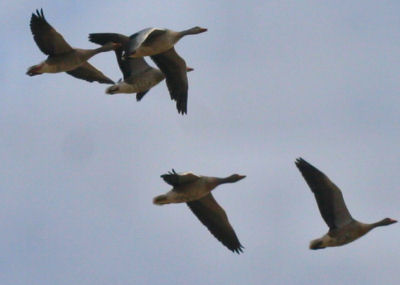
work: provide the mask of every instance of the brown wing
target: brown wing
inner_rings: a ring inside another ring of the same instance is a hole
[[[178,111],[178,113],[185,114],[187,113],[188,87],[188,81],[187,77],[186,64],[184,60],[177,54],[174,48],[172,48],[167,51],[160,54],[155,55],[151,56],[152,59],[164,74],[166,78],[167,87],[168,87],[171,98],[177,102],[176,104]]]
[[[96,81],[100,83],[113,84],[114,84],[114,81],[113,81],[109,78],[103,74],[103,73],[87,62],[85,62],[77,68],[73,70],[69,71],[67,71],[67,73],[74,77],[85,80],[91,82]]]
[[[115,33],[91,33],[89,36],[89,40],[94,43],[102,45],[106,44],[108,42],[121,43],[122,45],[121,47],[116,49],[115,52],[116,56],[120,69],[123,74],[124,80],[128,79],[130,77],[134,78],[140,75],[147,70],[152,68],[145,62],[144,58],[132,58],[122,59],[123,51],[128,48],[130,38],[124,35]]]
[[[42,8],[40,11],[36,10],[36,14],[32,13],[30,24],[31,30],[35,41],[41,51],[45,54],[49,55],[53,55],[60,54],[72,51],[73,49],[64,39],[62,35],[57,32],[46,20],[43,13]]]
[[[219,241],[223,244],[229,249],[234,252],[239,253],[243,251],[243,247],[240,243],[236,234],[234,230],[230,224],[227,216],[224,210],[219,205],[214,198],[211,193],[206,196],[200,199],[195,201],[187,202],[187,204],[192,211],[197,217]]]
[[[145,93],[146,95],[147,93],[150,89],[147,90],[142,92],[137,93],[136,96],[136,100],[138,101],[142,101],[140,100],[144,97]]]
[[[154,42],[154,39],[158,36],[166,32],[166,31],[162,29],[152,28],[146,28],[142,30],[131,35],[129,44],[126,50],[125,51],[125,55],[127,55],[131,54],[137,50],[147,39],[149,35],[155,32],[152,37],[151,41]]]
[[[173,171],[166,174],[161,175],[164,181],[172,186],[178,186],[193,182],[200,178],[200,177],[190,172],[182,173],[176,173],[174,169],[171,170]]]
[[[141,44],[143,46],[151,46],[155,44],[156,41],[157,43],[158,38],[163,35],[166,34],[167,30],[163,29],[161,29],[153,28],[150,33],[147,33]]]
[[[323,173],[300,157],[295,163],[314,194],[322,217],[330,229],[339,228],[353,221],[353,219],[346,206],[341,190]]]

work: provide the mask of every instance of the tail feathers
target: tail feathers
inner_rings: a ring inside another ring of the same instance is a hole
[[[171,203],[168,200],[168,199],[167,195],[160,195],[158,196],[153,199],[153,204],[160,205]]]

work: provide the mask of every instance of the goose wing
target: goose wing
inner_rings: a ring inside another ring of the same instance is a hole
[[[114,81],[109,78],[103,74],[103,73],[87,62],[85,62],[77,68],[73,70],[69,71],[67,71],[67,73],[74,77],[85,80],[91,82],[96,81],[100,83],[113,84],[114,84]]]
[[[136,95],[136,99],[137,101],[141,101],[141,100],[144,96],[149,90],[148,88],[148,90],[141,92],[137,93]]]
[[[220,242],[232,251],[238,253],[242,252],[243,248],[233,228],[229,222],[228,218],[223,208],[218,204],[214,198],[211,193],[206,196],[200,199],[195,201],[187,202],[187,205],[196,216]]]
[[[39,48],[44,54],[49,55],[53,55],[60,54],[72,51],[73,49],[65,40],[62,35],[55,30],[47,21],[44,16],[42,8],[40,11],[36,9],[36,14],[32,13],[30,23],[30,27],[36,43]]]
[[[120,69],[123,74],[124,81],[129,78],[134,78],[138,76],[147,70],[153,68],[142,58],[131,58],[123,59],[123,51],[127,48],[129,44],[130,38],[124,35],[115,33],[90,33],[89,36],[89,41],[98,44],[103,45],[109,42],[120,43],[123,45],[119,48],[115,49],[116,58]]]
[[[129,45],[127,49],[126,48],[127,52],[126,54],[128,55],[134,52],[137,48],[145,43],[147,45],[151,45],[152,42],[160,35],[164,34],[166,31],[165,29],[151,28],[146,28],[130,36],[130,40]]]
[[[200,176],[198,176],[190,172],[182,173],[176,173],[174,169],[171,170],[173,171],[166,174],[161,175],[161,177],[164,181],[172,186],[178,186],[194,182],[200,178]]]
[[[185,114],[187,113],[188,87],[188,81],[186,67],[186,63],[183,58],[178,55],[173,47],[172,48],[162,53],[155,55],[151,56],[152,59],[164,74],[166,78],[167,85],[171,98],[176,101],[178,113]]]
[[[303,159],[302,158],[298,158],[295,163],[314,194],[322,217],[330,229],[339,228],[353,221],[352,217],[346,206],[341,190],[323,173]]]

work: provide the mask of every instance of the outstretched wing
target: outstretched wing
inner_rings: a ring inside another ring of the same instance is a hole
[[[115,33],[90,33],[89,36],[89,40],[94,43],[98,44],[103,45],[109,42],[121,43],[122,44],[120,48],[115,49],[116,59],[117,57],[118,64],[125,80],[130,77],[133,78],[140,75],[147,70],[153,68],[147,64],[144,58],[129,58],[123,59],[123,51],[127,48],[129,44],[130,38],[124,35]]]
[[[187,204],[192,211],[197,217],[219,241],[229,249],[234,252],[239,253],[243,251],[243,247],[240,242],[233,228],[229,222],[228,218],[223,208],[218,204],[214,198],[211,193],[206,196],[198,200],[187,202]]]
[[[91,82],[96,81],[100,83],[113,84],[114,84],[114,81],[109,78],[103,74],[103,73],[87,62],[85,62],[77,68],[73,70],[69,71],[67,71],[67,73],[74,77],[85,80]]]
[[[40,11],[36,9],[36,14],[33,13],[31,17],[30,26],[35,41],[41,51],[45,54],[49,55],[53,55],[60,54],[72,51],[73,49],[64,39],[62,35],[57,32],[47,21],[44,16],[42,8]]]
[[[353,221],[352,217],[346,206],[341,190],[323,173],[303,159],[302,158],[298,158],[295,163],[314,194],[322,217],[331,230],[333,229],[341,227]]]
[[[176,101],[176,105],[178,110],[178,113],[185,114],[187,113],[188,87],[188,83],[187,72],[186,64],[183,58],[178,55],[173,47],[172,48],[162,53],[155,55],[151,56],[152,59],[164,74],[166,78],[166,82],[171,98]]]
[[[157,37],[165,33],[166,31],[165,29],[151,28],[146,28],[136,33],[131,35],[129,45],[126,50],[126,55],[128,55],[132,53],[142,45],[151,45],[151,43],[155,41]]]

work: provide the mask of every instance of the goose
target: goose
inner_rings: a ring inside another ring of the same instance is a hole
[[[314,250],[329,247],[341,246],[349,243],[361,237],[366,234],[371,230],[377,227],[389,225],[398,222],[390,218],[386,218],[375,223],[369,224],[363,223],[356,220],[352,217],[346,206],[341,190],[323,173],[303,159],[299,158],[294,162],[314,194],[322,217],[330,229],[327,234],[317,239],[311,241],[309,248]]]
[[[220,184],[229,183],[234,183],[246,177],[245,175],[234,174],[224,178],[212,177],[196,175],[191,172],[181,173],[176,173],[173,168],[171,172],[161,175],[164,181],[174,187],[170,191],[165,194],[157,196],[153,199],[153,203],[157,205],[162,205],[172,203],[181,203],[185,202],[194,214],[223,245],[233,252],[240,253],[243,251],[243,247],[239,241],[237,235],[232,227],[224,210],[216,201],[210,192]]]
[[[197,34],[207,31],[207,29],[199,27],[192,27],[194,28],[178,32],[167,29],[149,28],[143,30],[130,36],[129,44],[125,51],[124,58],[137,58],[145,56],[151,56],[152,59],[158,67],[164,74],[166,78],[166,82],[171,98],[176,101],[176,105],[179,113],[183,115],[187,113],[188,88],[187,69],[185,60],[176,53],[174,46],[184,35]]]
[[[174,47],[175,44],[183,37],[187,35],[192,35],[202,33],[207,31],[207,29],[197,26],[180,32],[168,29],[156,28],[147,28],[140,31],[130,36],[130,40],[129,45],[126,51],[126,57],[139,57],[150,56],[162,53]]]
[[[64,40],[63,36],[56,31],[47,21],[44,16],[42,8],[40,11],[36,9],[36,14],[32,13],[30,24],[31,30],[35,41],[40,50],[48,56],[46,60],[36,65],[31,66],[26,73],[27,75],[32,76],[39,75],[45,73],[53,73],[66,72],[72,76],[81,79],[91,82],[96,81],[100,83],[104,83],[113,84],[114,82],[86,61],[98,53],[109,51],[116,48],[121,45],[110,42],[97,49],[83,49],[73,48]]]
[[[123,74],[123,81],[119,81],[118,83],[107,88],[105,93],[111,95],[121,93],[137,93],[136,96],[137,101],[140,101],[149,90],[160,82],[165,79],[164,74],[158,69],[154,68],[147,64],[147,63],[143,57],[137,58],[129,58],[126,60],[121,59],[124,48],[126,48],[129,43],[129,37],[121,34],[113,33],[91,33],[89,36],[89,41],[98,44],[103,45],[109,42],[120,43],[121,47],[115,49],[118,64],[120,69]],[[186,71],[191,71],[194,69],[187,66]]]

